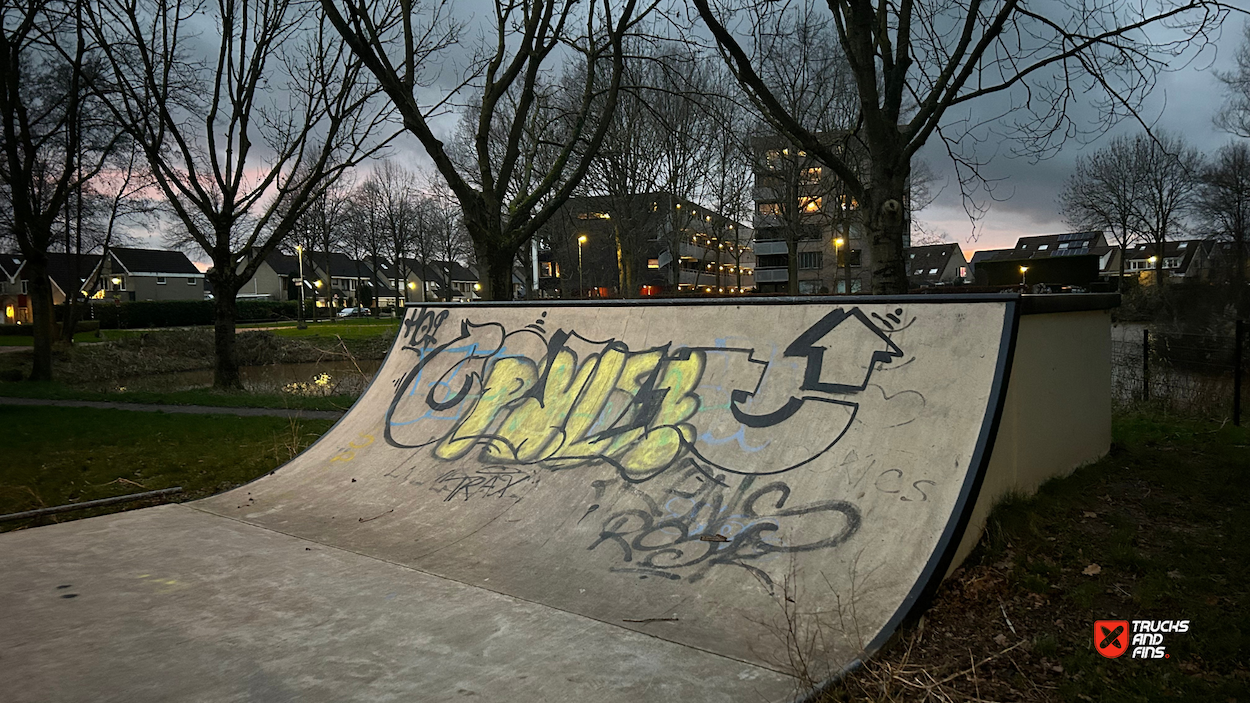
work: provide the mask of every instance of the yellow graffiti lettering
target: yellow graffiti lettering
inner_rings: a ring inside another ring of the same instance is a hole
[[[531,397],[526,399],[511,413],[499,433],[513,449],[517,460],[528,462],[545,459],[559,447],[564,434],[564,424],[572,407],[595,370],[595,364],[587,363],[578,368],[574,354],[562,348],[550,362],[541,399]]]
[[[588,360],[587,365],[594,361],[594,371],[573,408],[565,425],[566,440],[563,447],[554,453],[551,458],[576,458],[597,455],[594,438],[587,440],[586,436],[599,418],[612,393],[616,388],[618,379],[627,365],[627,354],[619,349],[609,349],[596,359]]]
[[[689,359],[669,360],[665,366],[656,390],[667,390],[660,407],[645,434],[619,461],[622,469],[630,473],[646,474],[667,466],[677,457],[685,445],[693,443],[695,432],[693,426],[684,422],[698,411],[699,399],[693,392],[700,380],[706,361],[706,354],[700,351],[689,354]]]
[[[481,395],[473,407],[457,426],[453,432],[439,444],[434,454],[443,459],[454,459],[465,455],[483,435],[488,435],[491,426],[508,405],[528,392],[537,382],[537,368],[533,361],[523,358],[501,358],[493,364]],[[503,449],[495,446],[501,441],[493,438],[488,440],[488,451]]]

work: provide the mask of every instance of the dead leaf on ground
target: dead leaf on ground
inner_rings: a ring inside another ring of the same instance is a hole
[[[1085,511],[1083,513],[1083,517],[1086,518],[1097,518],[1097,512]]]
[[[1095,576],[1101,573],[1102,567],[1095,563],[1090,563],[1081,573],[1088,576]]]

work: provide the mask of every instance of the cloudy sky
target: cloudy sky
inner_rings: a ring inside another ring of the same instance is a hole
[[[958,242],[969,257],[976,250],[1012,247],[1019,236],[1056,233],[1070,230],[1059,213],[1057,198],[1078,157],[1090,155],[1107,144],[1111,137],[1141,132],[1141,124],[1126,121],[1107,133],[1099,135],[1087,144],[1071,142],[1052,158],[1036,163],[1023,158],[1011,158],[1003,147],[985,170],[990,179],[1002,179],[983,219],[974,226],[964,211],[950,161],[936,143],[927,144],[923,156],[944,176],[945,190],[931,206],[918,214],[919,219],[946,236],[947,241]],[[1156,89],[1150,96],[1143,117],[1153,122],[1152,127],[1178,132],[1201,152],[1210,154],[1233,138],[1214,126],[1213,117],[1224,102],[1223,86],[1215,76],[1215,71],[1228,71],[1235,65],[1234,56],[1242,40],[1242,20],[1234,17],[1228,21],[1217,44],[1188,63],[1160,76]]]
[[[951,161],[935,138],[920,152],[941,178],[941,193],[933,204],[917,215],[928,229],[944,236],[945,240],[959,243],[969,257],[976,250],[1009,247],[1021,236],[1062,232],[1068,229],[1058,210],[1057,197],[1078,156],[1091,154],[1106,144],[1113,135],[1139,133],[1141,125],[1127,121],[1104,134],[1094,136],[1088,143],[1069,142],[1054,157],[1038,162],[1011,157],[1009,144],[997,144],[993,153],[982,150],[980,156],[993,156],[983,175],[997,183],[994,200],[977,193],[978,200],[987,207],[983,217],[974,224],[965,212]],[[1184,65],[1172,66],[1170,72],[1162,73],[1142,115],[1156,128],[1178,131],[1203,153],[1211,153],[1232,137],[1216,129],[1211,119],[1224,101],[1223,87],[1213,72],[1232,68],[1234,55],[1243,38],[1242,19],[1231,16],[1215,44],[1200,55],[1189,55]],[[490,5],[480,0],[457,3],[458,14],[471,26],[485,27],[490,13],[483,13]],[[399,144],[395,157],[405,163],[427,169],[431,164],[418,143],[410,139]],[[1072,113],[1078,122],[1093,117],[1089,107],[1083,104]],[[987,104],[973,109],[982,111],[992,107]],[[444,126],[449,129],[454,122],[445,119]]]
[[[974,224],[965,213],[951,162],[940,143],[934,138],[920,153],[940,176],[941,193],[933,204],[916,215],[928,229],[961,246],[969,257],[976,250],[1009,247],[1021,236],[1062,232],[1068,229],[1058,212],[1057,197],[1078,156],[1091,154],[1106,144],[1112,136],[1140,132],[1141,125],[1128,121],[1086,143],[1071,141],[1052,157],[1036,163],[1024,158],[1012,158],[1011,145],[992,138],[980,147],[979,157],[992,156],[982,175],[996,182],[995,199],[987,199],[983,192],[975,195],[986,208],[984,216]],[[1143,116],[1155,127],[1179,132],[1201,151],[1209,154],[1232,138],[1216,128],[1211,120],[1224,101],[1224,91],[1214,72],[1231,68],[1243,37],[1241,17],[1230,17],[1216,43],[1199,56],[1189,55],[1186,62],[1159,76],[1155,92],[1149,97]],[[451,5],[456,16],[466,23],[469,43],[490,30],[490,3],[486,0],[461,0]],[[429,173],[434,169],[427,155],[414,138],[404,136],[390,156],[406,166]],[[455,115],[436,120],[435,126],[445,140],[456,124]],[[1092,117],[1091,108],[1084,104],[1071,113],[1079,123]],[[974,118],[988,114],[994,105],[974,103]],[[452,82],[457,66],[446,66],[446,82]]]

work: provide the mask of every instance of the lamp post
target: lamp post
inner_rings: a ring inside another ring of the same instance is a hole
[[[840,261],[840,248],[844,243],[844,238],[839,237],[834,240],[835,254],[835,258],[833,282],[833,292],[837,293],[838,266]],[[848,280],[848,290],[849,288],[849,278]]]
[[[587,236],[583,234],[578,239],[578,247],[579,291],[579,296],[585,297],[582,257],[582,250],[583,246],[587,241]]]
[[[299,307],[297,319],[297,329],[308,329],[304,318],[304,283],[302,261],[302,255],[303,247],[300,245],[296,245],[296,249],[299,269]]]
[[[1148,262],[1153,270],[1158,259],[1158,256],[1153,255],[1148,258]],[[1161,283],[1161,276],[1158,275],[1159,272],[1156,269],[1155,284]]]
[[[1030,267],[1022,265],[1019,267],[1022,277],[1022,288],[1025,288],[1027,291],[1027,271]]]

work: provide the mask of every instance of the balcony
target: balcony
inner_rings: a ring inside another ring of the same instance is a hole
[[[754,253],[757,257],[767,255],[788,254],[787,242],[774,240],[761,242],[757,240],[754,244]]]
[[[754,279],[757,284],[787,282],[788,280],[788,271],[786,268],[768,269],[757,269],[754,272]]]

